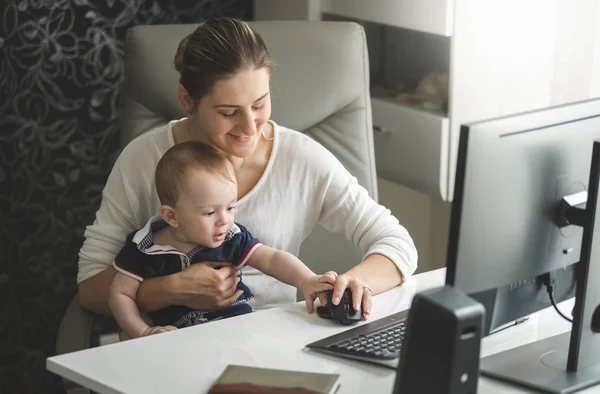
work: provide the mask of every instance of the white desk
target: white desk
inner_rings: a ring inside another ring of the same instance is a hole
[[[192,394],[204,393],[229,363],[263,367],[337,373],[341,374],[341,387],[338,394],[355,393],[390,393],[395,379],[395,370],[310,352],[303,350],[306,344],[347,329],[335,322],[308,315],[303,302],[180,330],[49,358],[47,362],[48,370],[100,393],[167,393]],[[485,338],[482,344],[482,356],[484,356],[567,331],[571,326],[549,308],[533,316],[525,323]],[[443,285],[446,271],[441,269],[412,277],[402,286],[375,297],[371,320],[408,308],[415,292]],[[526,393],[530,392],[481,377],[479,383],[479,393]],[[599,393],[600,386],[581,393]],[[572,301],[560,305],[569,312]]]

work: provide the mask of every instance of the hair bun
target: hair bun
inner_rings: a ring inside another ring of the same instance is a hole
[[[174,58],[174,66],[177,71],[180,75],[180,77],[182,73],[184,68],[184,62],[183,60],[186,47],[191,34],[190,34],[183,38],[182,40],[179,44]]]

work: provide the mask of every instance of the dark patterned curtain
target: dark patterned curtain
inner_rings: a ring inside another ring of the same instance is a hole
[[[63,314],[76,289],[77,260],[85,226],[92,222],[100,201],[102,188],[118,152],[120,125],[118,121],[123,73],[124,36],[128,27],[141,24],[194,23],[206,17],[225,15],[251,19],[253,2],[249,0],[0,0],[0,394],[62,392],[62,384],[59,378],[45,371],[45,358],[54,354],[57,330]]]

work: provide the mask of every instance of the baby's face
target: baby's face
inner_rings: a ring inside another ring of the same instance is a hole
[[[237,183],[221,175],[200,170],[189,172],[186,184],[180,194],[176,209],[180,228],[186,236],[188,242],[211,248],[220,247],[234,222],[234,211],[237,200]]]

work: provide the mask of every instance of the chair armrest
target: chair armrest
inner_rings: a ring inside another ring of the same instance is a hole
[[[59,355],[86,349],[90,347],[90,337],[94,321],[94,315],[85,311],[81,306],[79,301],[77,293],[71,301],[65,312],[58,331],[56,345],[56,354]],[[90,390],[80,386],[64,378],[63,379],[63,384],[67,394],[90,394]]]
[[[84,310],[80,305],[79,300],[76,294],[71,301],[64,315],[59,328],[56,344],[56,354],[58,355],[86,349],[90,346],[90,336],[94,319],[94,315]]]

